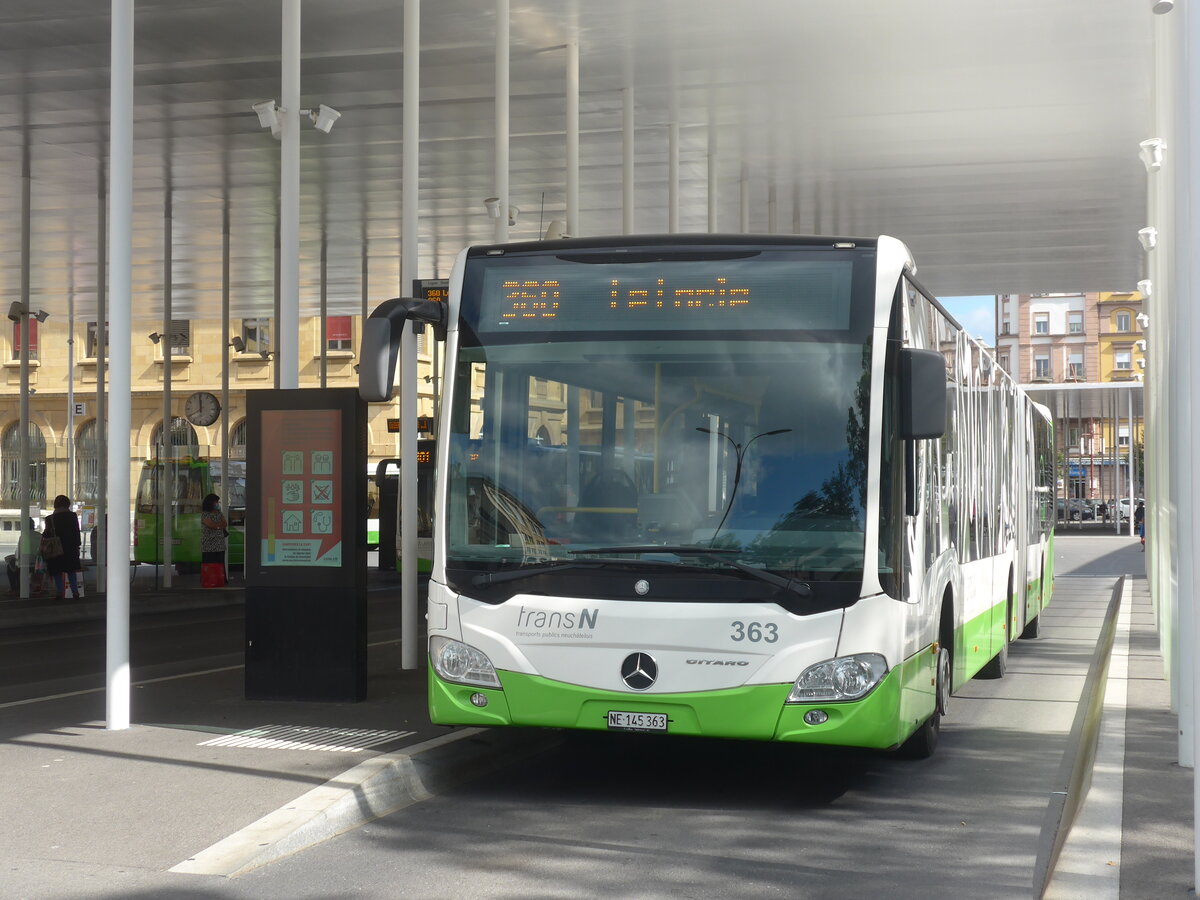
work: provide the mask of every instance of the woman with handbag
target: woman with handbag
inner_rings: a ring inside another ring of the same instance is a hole
[[[227,523],[220,509],[218,495],[210,494],[203,499],[201,518],[201,588],[220,587],[225,586],[225,571],[224,567]]]
[[[72,598],[79,599],[77,573],[80,569],[80,558],[81,538],[78,517],[72,509],[69,497],[59,494],[54,500],[54,512],[45,519],[41,542],[41,553],[47,570],[54,579],[56,599],[65,599],[66,586],[69,581]]]

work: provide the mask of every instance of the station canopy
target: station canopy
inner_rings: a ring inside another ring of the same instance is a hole
[[[511,201],[520,211],[511,239],[532,240],[565,214],[565,43],[577,38],[580,48],[580,236],[618,233],[622,227],[622,90],[634,87],[637,232],[667,231],[669,123],[680,126],[680,230],[706,231],[710,127],[716,130],[719,231],[739,231],[743,179],[749,194],[750,231],[776,230],[852,236],[896,235],[911,247],[923,282],[938,295],[1132,289],[1143,273],[1137,230],[1145,225],[1146,176],[1136,151],[1151,134],[1153,18],[1149,3],[1124,0],[1008,0],[992,3],[934,0],[819,2],[808,0],[511,0]],[[260,126],[250,104],[280,95],[279,2],[140,0],[135,4],[134,317],[162,315],[164,219],[170,209],[173,313],[180,318],[219,315],[223,214],[231,221],[233,315],[271,314],[280,147]],[[9,298],[21,296],[22,158],[27,145],[31,183],[31,305],[64,316],[73,297],[78,319],[95,307],[98,189],[105,177],[108,130],[109,4],[100,0],[10,0],[0,7],[0,167],[0,279]],[[365,268],[371,304],[400,293],[402,0],[303,0],[301,105],[327,104],[343,114],[328,135],[302,127],[301,314],[318,310],[321,248],[325,245],[330,313],[359,311]],[[495,6],[486,0],[427,0],[421,10],[420,277],[446,276],[458,249],[493,238],[483,200],[496,193],[493,171]]]

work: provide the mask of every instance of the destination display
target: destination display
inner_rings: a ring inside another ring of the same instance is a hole
[[[480,334],[514,331],[701,330],[845,330],[850,324],[854,258],[848,254],[822,259],[802,258],[664,261],[614,264],[581,263],[552,257],[484,261],[477,325]]]

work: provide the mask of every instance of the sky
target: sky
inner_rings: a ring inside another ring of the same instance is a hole
[[[939,301],[963,327],[967,332],[990,346],[995,345],[995,295],[980,296],[940,297]]]

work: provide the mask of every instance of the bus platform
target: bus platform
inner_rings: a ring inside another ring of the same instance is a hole
[[[133,670],[133,728],[106,731],[102,675],[68,685],[32,675],[0,693],[0,768],[7,782],[0,794],[0,851],[6,895],[32,898],[205,897],[247,896],[235,877],[348,831],[378,815],[411,805],[527,754],[543,752],[553,733],[449,728],[431,725],[425,712],[425,671],[401,669],[399,640],[372,636],[368,698],[359,704],[245,701],[240,658],[232,655],[196,661],[187,672],[159,666]],[[1069,535],[1057,537],[1055,599],[1045,612],[1041,639],[1014,644],[1008,676],[999,682],[973,682],[962,691],[966,705],[995,685],[1008,685],[1002,702],[1007,726],[1017,732],[1039,721],[1062,747],[1113,586],[1122,574],[1131,574],[1110,672],[1102,737],[1090,793],[1061,857],[1047,897],[1159,898],[1192,896],[1192,771],[1176,765],[1176,731],[1137,540],[1125,537]],[[963,884],[959,896],[986,896],[986,865],[1001,865],[1021,883],[1032,884],[1039,831],[1057,759],[1026,769],[1030,790],[1016,810],[1009,840]],[[169,590],[133,591],[134,618],[149,610],[186,609],[217,602],[235,606],[243,601],[239,587],[204,592],[185,583]],[[39,619],[24,601],[0,600],[0,640],[12,646],[28,622],[94,620],[102,598],[87,598],[82,605],[63,601],[58,620]],[[915,764],[906,777],[920,781],[923,766],[970,747],[969,722],[955,722],[952,705],[936,760]],[[373,604],[394,584],[394,575],[372,577]],[[313,885],[313,896],[342,896],[349,885]],[[1006,764],[1021,766],[1016,742],[1006,749]],[[1040,683],[1060,692],[1051,703],[1035,686]],[[460,886],[468,894],[488,897],[487,886]]]

